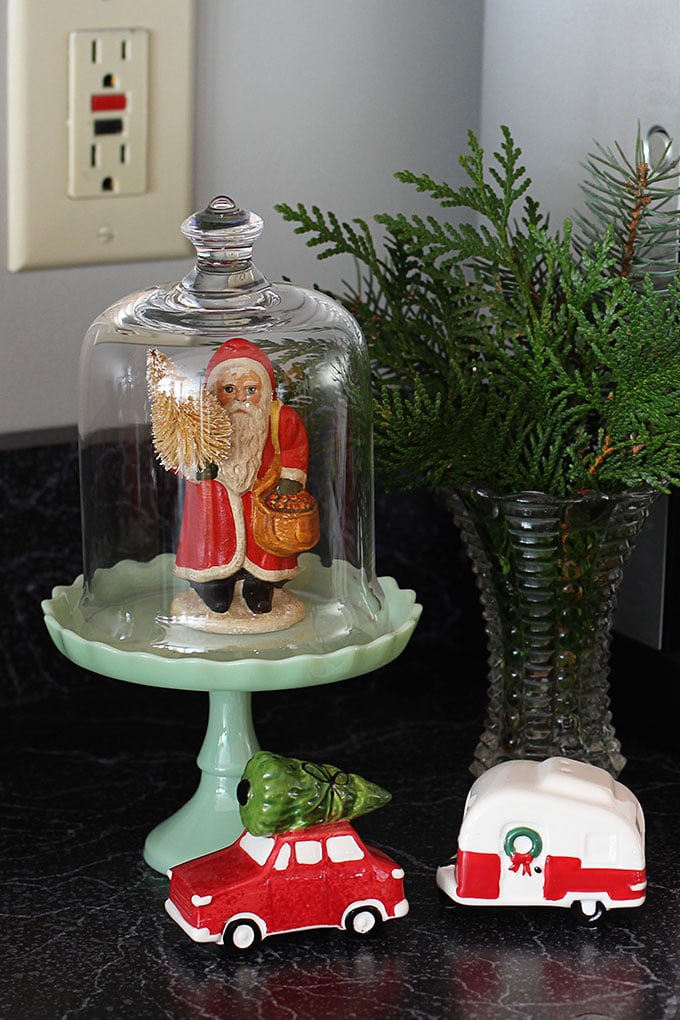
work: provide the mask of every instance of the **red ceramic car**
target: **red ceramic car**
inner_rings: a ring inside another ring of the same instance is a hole
[[[379,849],[365,845],[349,822],[336,822],[271,836],[255,836],[247,831],[231,846],[177,866],[170,870],[170,893],[165,905],[169,914],[192,939],[199,942],[214,942],[245,950],[272,934],[319,927],[337,927],[363,936],[385,921],[406,915],[410,905],[404,895],[403,870]]]

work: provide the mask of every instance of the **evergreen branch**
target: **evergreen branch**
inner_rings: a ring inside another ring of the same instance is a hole
[[[639,285],[646,273],[669,275],[675,268],[678,233],[677,199],[680,194],[678,179],[680,160],[668,160],[669,146],[662,154],[657,164],[652,167],[645,160],[643,142],[638,128],[634,161],[627,158],[617,143],[613,151],[596,143],[596,150],[584,165],[588,176],[581,186],[590,218],[578,213],[576,218],[582,233],[580,250],[589,247],[608,225],[613,229],[619,248],[618,274],[630,277]]]
[[[475,213],[477,222],[449,222],[432,216],[378,215],[374,221],[382,231],[381,254],[365,220],[344,223],[314,206],[309,214],[302,205],[277,207],[311,245],[322,249],[320,257],[347,253],[357,261],[357,282],[340,297],[363,326],[373,364],[376,464],[387,486],[443,488],[480,481],[503,492],[532,488],[563,496],[596,486],[608,492],[643,483],[664,490],[680,481],[680,289],[675,272],[675,248],[680,220],[677,160],[647,167],[639,138],[632,160],[616,144],[611,150],[598,145],[586,166],[586,211],[554,230],[529,191],[530,181],[508,128],[503,128],[502,145],[488,168],[483,151],[471,133],[469,152],[459,159],[468,181],[459,189],[406,170],[396,176],[438,202],[442,208]],[[651,266],[654,283],[643,275]]]

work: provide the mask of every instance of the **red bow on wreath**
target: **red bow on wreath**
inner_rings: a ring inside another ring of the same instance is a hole
[[[511,856],[511,862],[509,870],[516,873],[522,869],[522,875],[531,875],[531,864],[533,860],[532,854],[528,852],[526,853],[514,852]]]

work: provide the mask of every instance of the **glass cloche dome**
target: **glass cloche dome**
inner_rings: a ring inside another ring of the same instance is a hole
[[[279,658],[370,642],[389,628],[388,605],[375,574],[374,557],[370,366],[363,337],[351,314],[326,295],[286,283],[270,284],[251,262],[252,247],[263,227],[260,217],[220,195],[184,222],[181,229],[197,249],[197,264],[180,282],[153,287],[120,299],[97,318],[86,333],[81,361],[80,438],[84,575],[82,591],[69,625],[86,640],[167,657],[200,657],[228,661],[250,657]]]

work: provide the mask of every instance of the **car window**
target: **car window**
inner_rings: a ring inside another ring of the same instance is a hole
[[[291,847],[288,843],[282,845],[274,863],[274,869],[281,871],[286,869],[289,864],[291,856]]]
[[[299,841],[295,845],[295,853],[296,861],[301,864],[318,864],[322,858],[322,846],[320,841],[314,840]]]
[[[354,838],[350,835],[337,836],[329,837],[326,844],[328,855],[331,861],[338,863],[345,861],[358,860],[363,859],[364,855],[363,851]]]
[[[257,863],[261,866],[265,864],[269,857],[275,844],[275,840],[271,837],[263,836],[255,836],[247,831],[242,837],[239,844],[244,851]]]

